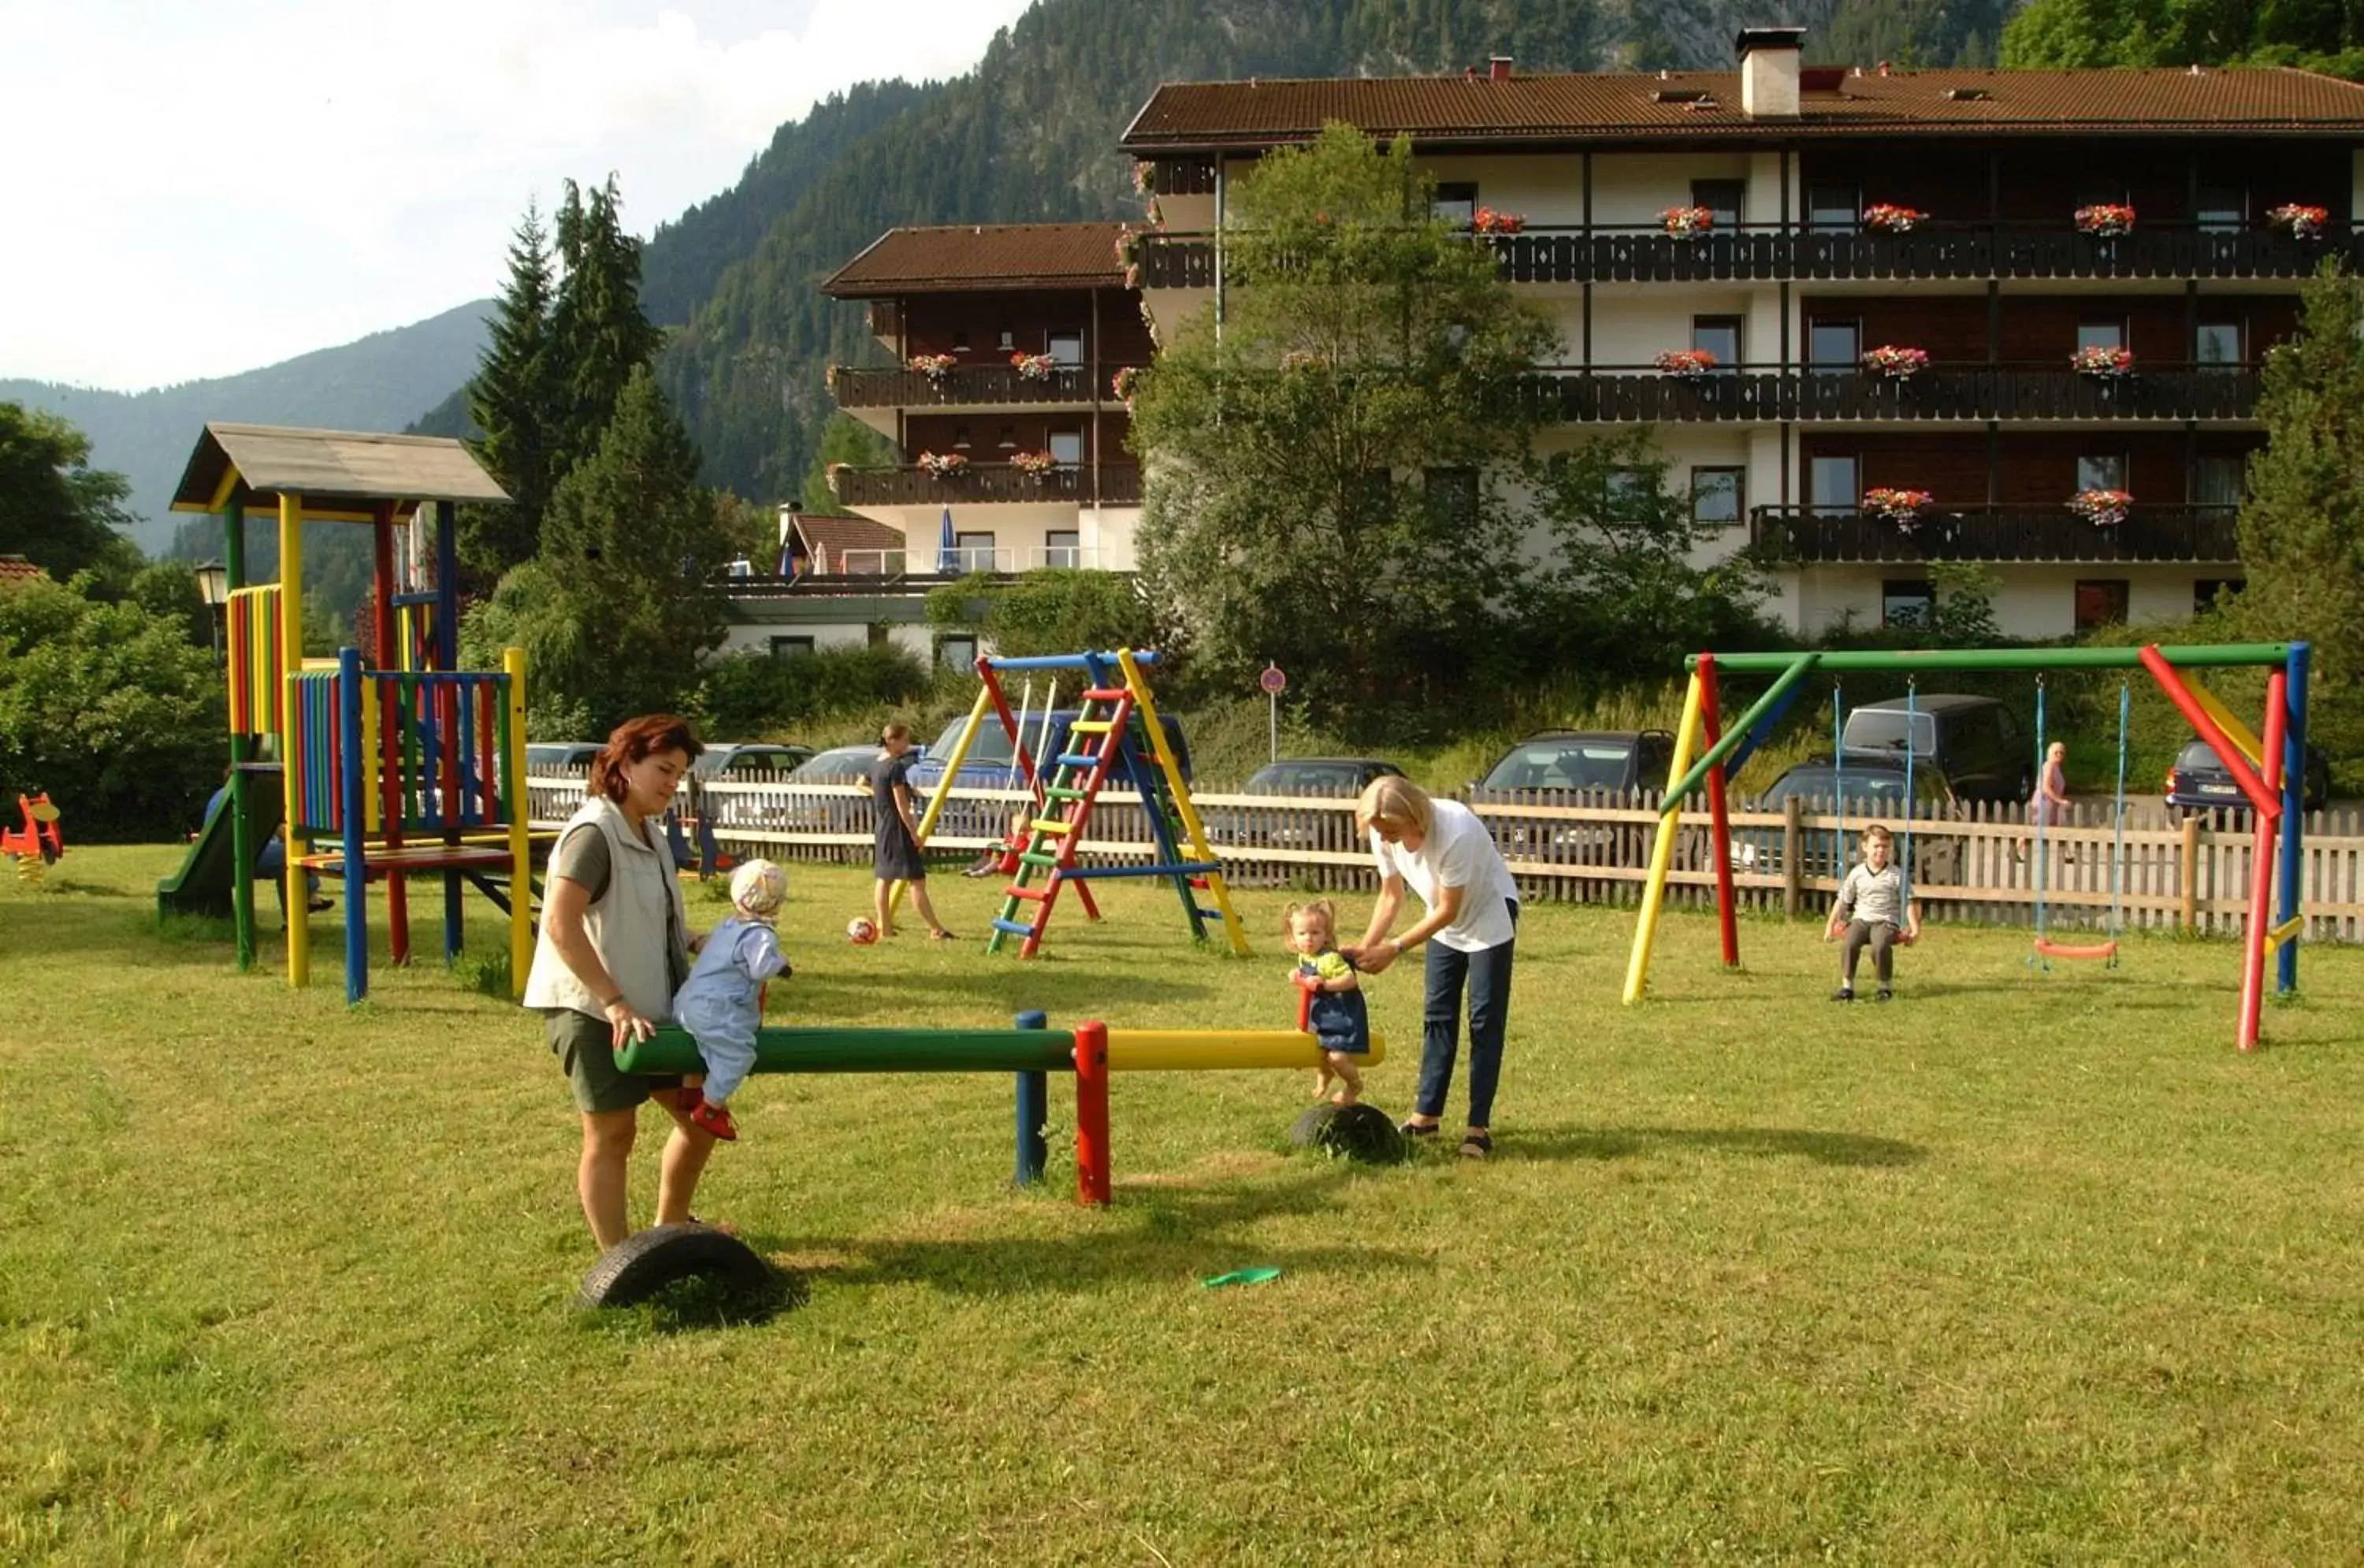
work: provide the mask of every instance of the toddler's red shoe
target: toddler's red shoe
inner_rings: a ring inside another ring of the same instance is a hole
[[[688,1113],[692,1122],[719,1140],[735,1141],[739,1135],[736,1126],[726,1106],[706,1101],[702,1095]]]

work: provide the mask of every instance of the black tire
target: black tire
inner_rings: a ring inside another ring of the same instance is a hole
[[[602,1256],[585,1277],[579,1294],[580,1305],[592,1307],[627,1307],[638,1304],[686,1279],[708,1278],[736,1300],[775,1307],[795,1296],[794,1283],[738,1239],[708,1226],[692,1222],[652,1228],[631,1236]]]
[[[1371,1105],[1360,1103],[1343,1106],[1323,1103],[1311,1106],[1298,1118],[1288,1132],[1290,1143],[1361,1162],[1382,1164],[1399,1162],[1406,1157],[1408,1144],[1392,1119]]]

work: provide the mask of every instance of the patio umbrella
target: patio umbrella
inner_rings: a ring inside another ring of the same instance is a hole
[[[940,528],[938,570],[942,574],[952,574],[957,571],[959,559],[953,521],[948,506],[942,509]]]

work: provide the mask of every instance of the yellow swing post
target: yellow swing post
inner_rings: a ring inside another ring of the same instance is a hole
[[[1202,863],[1219,863],[1219,858],[1212,850],[1176,756],[1168,746],[1153,696],[1132,650],[1120,649],[1117,655],[1128,686],[1133,695],[1135,710],[1142,715],[1148,739],[1188,839],[1190,853]],[[1230,900],[1226,878],[1220,869],[1205,873],[1206,885],[1214,897],[1230,945],[1236,955],[1246,958],[1252,954],[1241,922]]]
[[[1624,1006],[1638,1003],[1645,988],[1656,930],[1678,828],[1682,799],[1672,795],[1671,786],[1690,772],[1694,742],[1701,730],[1703,685],[1700,673],[1694,669],[1689,680],[1668,776],[1669,796],[1664,801],[1655,840],[1622,995]]]

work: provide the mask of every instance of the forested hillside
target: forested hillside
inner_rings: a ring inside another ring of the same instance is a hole
[[[759,500],[795,495],[831,407],[822,382],[826,363],[875,355],[856,310],[821,298],[817,285],[886,228],[898,225],[1057,220],[1138,214],[1117,138],[1156,83],[1172,79],[1452,72],[1501,51],[1531,70],[1728,65],[1737,26],[1776,18],[1731,0],[1044,0],[996,40],[976,70],[947,84],[859,88],[780,132],[739,184],[657,232],[646,254],[650,314],[675,331],[660,375],[704,452],[708,480]],[[1779,19],[1809,26],[1819,56],[1936,64],[1992,61],[2002,12],[2001,0],[1944,6],[1939,0],[1805,0],[1781,8]]]

